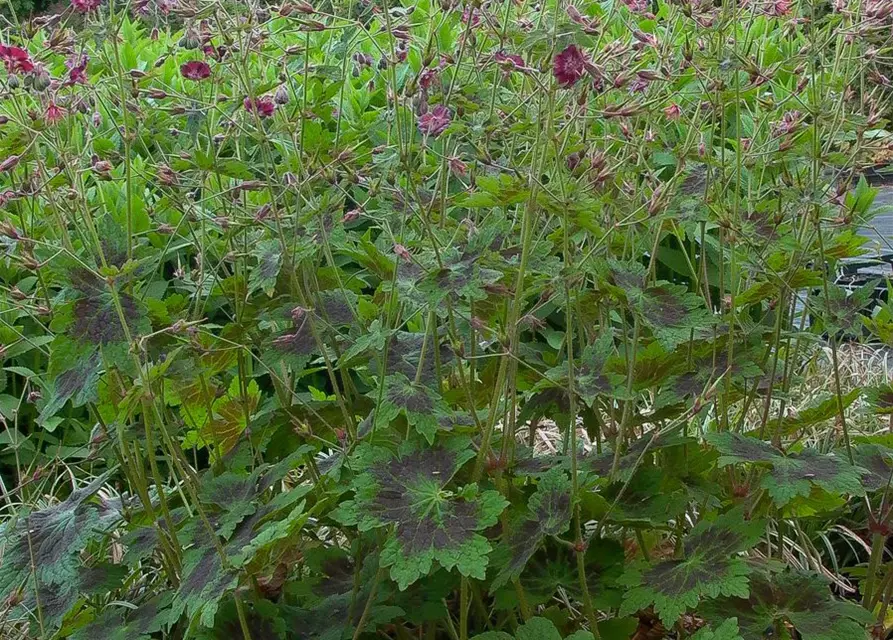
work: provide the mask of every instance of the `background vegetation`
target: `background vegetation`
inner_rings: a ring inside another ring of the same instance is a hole
[[[59,16],[30,21],[17,9],[3,27],[0,81],[0,278],[2,539],[0,627],[4,638],[449,638],[453,640],[647,638],[848,640],[886,636],[893,582],[890,553],[893,393],[887,363],[893,320],[882,277],[855,288],[836,281],[839,265],[864,254],[874,192],[858,173],[883,148],[892,5],[886,0],[542,2],[351,2],[338,6],[226,4],[184,0],[76,1]]]

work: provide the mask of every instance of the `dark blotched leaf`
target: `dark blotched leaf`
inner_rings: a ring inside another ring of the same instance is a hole
[[[355,498],[340,505],[336,517],[345,524],[355,524],[362,530],[388,526],[394,526],[394,532],[389,536],[381,555],[382,566],[390,567],[390,574],[402,590],[431,571],[435,562],[447,570],[457,569],[463,575],[483,580],[491,545],[479,532],[492,525],[507,503],[497,491],[479,491],[474,484],[459,491],[447,488],[456,471],[474,455],[468,450],[452,451],[441,447],[411,452],[389,460],[386,455],[357,478],[354,484]]]
[[[755,546],[764,530],[764,523],[759,521],[744,521],[742,511],[732,511],[711,522],[700,522],[684,540],[684,559],[665,560],[652,565],[642,562],[634,563],[620,581],[630,587],[621,608],[621,616],[652,606],[667,627],[672,626],[687,609],[697,607],[702,600],[724,596],[747,597],[749,566],[739,553]]]
[[[556,469],[540,478],[535,492],[528,501],[528,510],[526,519],[507,534],[511,555],[509,562],[492,581],[491,589],[497,589],[510,579],[519,576],[530,558],[534,554],[545,537],[564,533],[569,525],[571,516],[571,481],[563,470]]]
[[[826,581],[818,575],[796,570],[789,570],[779,574],[757,573],[751,577],[749,594],[738,597],[723,597],[704,605],[700,612],[711,622],[717,624],[727,618],[736,617],[740,635],[745,640],[765,640],[766,629],[774,629],[778,623],[789,624],[795,628],[803,640],[866,640],[869,636],[865,626],[874,622],[874,615],[854,603],[835,599],[832,595]]]

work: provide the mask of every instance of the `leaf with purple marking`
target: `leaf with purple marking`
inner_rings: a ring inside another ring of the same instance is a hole
[[[875,622],[871,613],[855,603],[833,598],[827,581],[819,575],[795,569],[790,569],[780,573],[757,572],[751,577],[749,595],[738,597],[724,597],[705,604],[700,611],[710,623],[717,624],[726,618],[737,617],[740,635],[745,640],[764,640],[767,629],[775,629],[778,625],[794,627],[802,640],[866,640],[870,637],[865,627]]]
[[[506,566],[497,574],[492,583],[491,589],[497,589],[511,579],[519,576],[528,562],[546,537],[560,535],[567,530],[571,517],[571,480],[562,469],[554,469],[539,478],[536,490],[528,501],[528,509],[525,520],[517,525],[508,536],[508,545],[511,551],[511,556]]]
[[[764,531],[764,523],[760,521],[745,521],[740,510],[727,513],[711,522],[700,522],[684,540],[684,556],[680,559],[665,560],[652,564],[642,561],[634,563],[619,581],[630,588],[625,597],[620,613],[626,615],[652,606],[666,627],[671,627],[688,609],[697,607],[702,600],[723,596],[748,597],[748,579],[751,569],[740,553],[756,545]]]
[[[420,578],[430,573],[436,564],[448,570],[456,569],[463,575],[483,580],[491,546],[481,531],[494,524],[507,503],[497,491],[488,490],[482,491],[474,484],[460,489],[450,487],[452,477],[475,454],[468,449],[424,448],[393,457],[379,450],[370,452],[376,461],[353,482],[354,498],[343,503],[334,515],[345,525],[356,525],[362,531],[383,527],[392,528],[381,555],[381,565],[390,568],[390,574],[402,590]]]

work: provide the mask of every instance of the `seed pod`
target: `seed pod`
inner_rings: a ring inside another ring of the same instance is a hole
[[[181,38],[178,44],[181,47],[190,50],[198,49],[202,44],[200,39],[194,32],[190,30]]]
[[[50,87],[52,81],[49,75],[45,70],[41,69],[40,71],[34,73],[32,83],[32,88],[37,91],[43,92]]]

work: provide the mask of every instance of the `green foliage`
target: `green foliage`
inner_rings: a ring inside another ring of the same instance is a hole
[[[473,484],[449,491],[447,486],[457,472],[473,454],[470,450],[421,449],[392,458],[385,452],[364,452],[364,456],[374,457],[378,461],[356,479],[353,486],[356,497],[342,503],[335,516],[343,524],[357,526],[360,531],[393,526],[394,530],[382,549],[381,565],[390,568],[390,574],[402,590],[430,572],[435,561],[447,571],[456,568],[462,575],[483,579],[491,546],[479,532],[494,524],[507,503],[496,490],[481,491]]]
[[[491,588],[499,588],[511,577],[517,578],[546,536],[559,536],[567,530],[571,517],[571,484],[563,470],[553,470],[542,477],[537,484],[536,490],[528,500],[528,511],[523,522],[516,525],[508,540],[508,544],[511,550],[511,557],[507,564],[493,580]]]
[[[562,636],[552,621],[543,617],[533,617],[518,627],[513,635],[503,632],[488,632],[474,636],[473,640],[562,640]],[[578,631],[564,637],[564,640],[592,640],[592,634],[586,631]]]
[[[747,597],[749,566],[738,554],[754,546],[763,532],[764,523],[757,521],[743,522],[743,512],[732,511],[713,522],[701,522],[685,540],[683,558],[660,562],[651,566],[646,563],[633,564],[622,578],[622,583],[630,587],[621,609],[621,614],[634,612],[652,605],[666,626],[671,626],[687,609],[697,607],[702,600],[726,596]]]
[[[767,629],[777,629],[789,623],[804,640],[838,640],[861,637],[864,633],[864,626],[873,622],[873,615],[854,603],[839,600],[832,597],[826,581],[814,574],[793,570],[778,574],[757,573],[751,579],[750,595],[746,598],[721,598],[704,607],[705,616],[711,621],[733,616],[737,619],[740,635],[745,640],[757,640],[765,637]],[[718,635],[726,623],[722,623],[713,634]]]
[[[60,17],[25,21],[17,0],[0,42],[0,365],[0,637],[48,640],[324,639],[628,640],[632,637],[739,639],[859,640],[889,607],[893,388],[862,343],[893,345],[893,301],[876,300],[883,272],[845,279],[873,246],[859,231],[870,227],[876,190],[857,174],[890,143],[881,115],[891,84],[879,67],[893,44],[890,13],[882,3],[700,2],[346,2],[222,3],[200,0],[73,1]]]
[[[840,493],[859,496],[863,493],[862,478],[865,471],[834,454],[822,454],[808,449],[798,454],[784,454],[767,443],[748,436],[732,433],[717,433],[708,435],[708,440],[721,454],[717,464],[724,466],[742,462],[761,463],[771,466],[771,471],[764,477],[761,485],[779,506],[784,506],[795,498],[809,496],[812,486],[817,486],[832,494]]]

